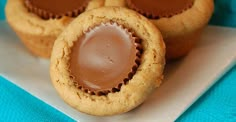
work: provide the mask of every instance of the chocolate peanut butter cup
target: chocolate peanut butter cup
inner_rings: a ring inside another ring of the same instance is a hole
[[[109,22],[107,23],[102,23],[92,28],[85,32],[83,36],[78,39],[75,43],[71,51],[70,68],[71,73],[71,77],[76,81],[75,84],[78,88],[89,94],[94,95],[106,95],[109,93],[119,92],[121,87],[126,84],[132,78],[136,71],[140,62],[142,48],[140,43],[140,39],[135,37],[134,33],[123,26],[113,22]]]
[[[79,15],[80,13],[84,11],[89,1],[90,0],[25,0],[25,5],[29,11],[39,16],[44,19],[55,18],[60,18],[63,16],[75,17]]]
[[[150,19],[156,19],[164,17],[171,17],[180,13],[192,7],[194,0],[126,0],[127,2],[128,7],[136,11],[149,18]]]

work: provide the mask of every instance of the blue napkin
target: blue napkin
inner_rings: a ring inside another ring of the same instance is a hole
[[[0,97],[0,121],[3,122],[23,122],[21,121],[28,122],[34,121],[51,122],[49,121],[54,122],[52,121],[59,122],[75,122],[72,119],[55,109],[48,105],[47,104],[31,95],[22,89],[13,84],[9,81],[1,77],[0,78],[0,92],[1,90]]]
[[[232,27],[236,27],[236,0],[216,0],[214,1],[215,3],[215,11],[210,22],[210,24],[225,26]]]
[[[184,113],[175,121],[180,122],[236,122],[236,66],[235,66],[225,75],[210,89],[196,102]],[[0,121],[30,121],[64,121],[73,122],[74,120],[41,101],[15,85],[0,76]],[[236,27],[236,0],[215,0],[215,11],[209,24],[224,26],[232,27]],[[0,20],[5,18],[4,13],[4,8],[6,0],[0,0]]]
[[[177,122],[236,122],[236,66],[235,66],[222,78],[210,89],[195,103],[181,116],[177,119]]]
[[[5,16],[4,13],[4,8],[6,1],[7,0],[0,0],[0,20],[4,20]]]

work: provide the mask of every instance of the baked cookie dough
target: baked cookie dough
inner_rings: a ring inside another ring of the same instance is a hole
[[[163,71],[165,63],[165,46],[161,34],[155,26],[147,19],[134,11],[120,7],[103,7],[91,10],[83,13],[72,22],[62,33],[55,42],[52,53],[50,68],[50,74],[52,82],[57,91],[64,101],[74,108],[84,113],[100,116],[119,114],[129,111],[141,104],[161,83],[163,78]]]
[[[104,0],[78,0],[76,5],[74,4],[69,4],[72,0],[67,1],[63,0],[8,0],[5,10],[6,12],[6,17],[9,24],[13,29],[24,44],[31,52],[37,56],[48,58],[50,57],[52,48],[55,41],[57,37],[74,18],[75,16],[79,15],[83,11],[91,9],[100,7],[104,5]]]
[[[161,32],[166,45],[166,58],[170,60],[171,59],[175,59],[183,56],[187,54],[193,47],[198,40],[201,34],[202,30],[208,22],[213,12],[214,6],[213,0],[181,0],[177,1],[169,0],[117,0],[113,2],[115,0],[105,0],[105,6],[120,6],[129,8],[134,10],[138,12],[151,20]]]

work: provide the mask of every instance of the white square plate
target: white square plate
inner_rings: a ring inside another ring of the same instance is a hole
[[[75,110],[63,102],[59,97],[52,85],[50,81],[49,72],[49,60],[38,58],[30,54],[24,47],[14,33],[5,22],[0,22],[0,75],[8,79],[13,83],[29,92],[31,94],[57,109],[76,120],[83,122],[87,122],[94,121],[98,122],[121,121],[141,121],[139,122],[147,121],[170,122],[176,119],[195,101],[227,71],[230,68],[236,63],[236,29],[224,28],[212,26],[208,26],[204,31],[203,35],[196,47],[184,58],[167,66],[165,74],[165,80],[161,87],[156,90],[141,106],[130,112],[121,115],[106,117],[97,117],[84,114]]]

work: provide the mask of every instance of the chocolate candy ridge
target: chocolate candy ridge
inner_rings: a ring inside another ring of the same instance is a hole
[[[194,2],[194,0],[181,0],[177,2],[173,3],[173,0],[126,0],[128,7],[138,12],[148,18],[151,19],[169,18],[173,16],[181,13],[189,9],[193,6]]]
[[[89,1],[90,0],[75,0],[77,1],[71,0],[25,0],[24,3],[29,12],[31,12],[37,15],[43,19],[58,19],[64,16],[75,17],[77,16],[84,11]]]
[[[70,68],[71,79],[73,80],[76,87],[86,93],[99,96],[104,95],[111,93],[119,92],[122,86],[128,83],[128,81],[132,79],[137,70],[140,63],[141,56],[142,52],[141,39],[135,36],[131,30],[126,28],[122,25],[118,24],[114,22],[109,22],[105,23],[102,23],[91,28],[86,31],[83,36],[79,37],[77,41],[75,41],[71,49],[70,61]]]

